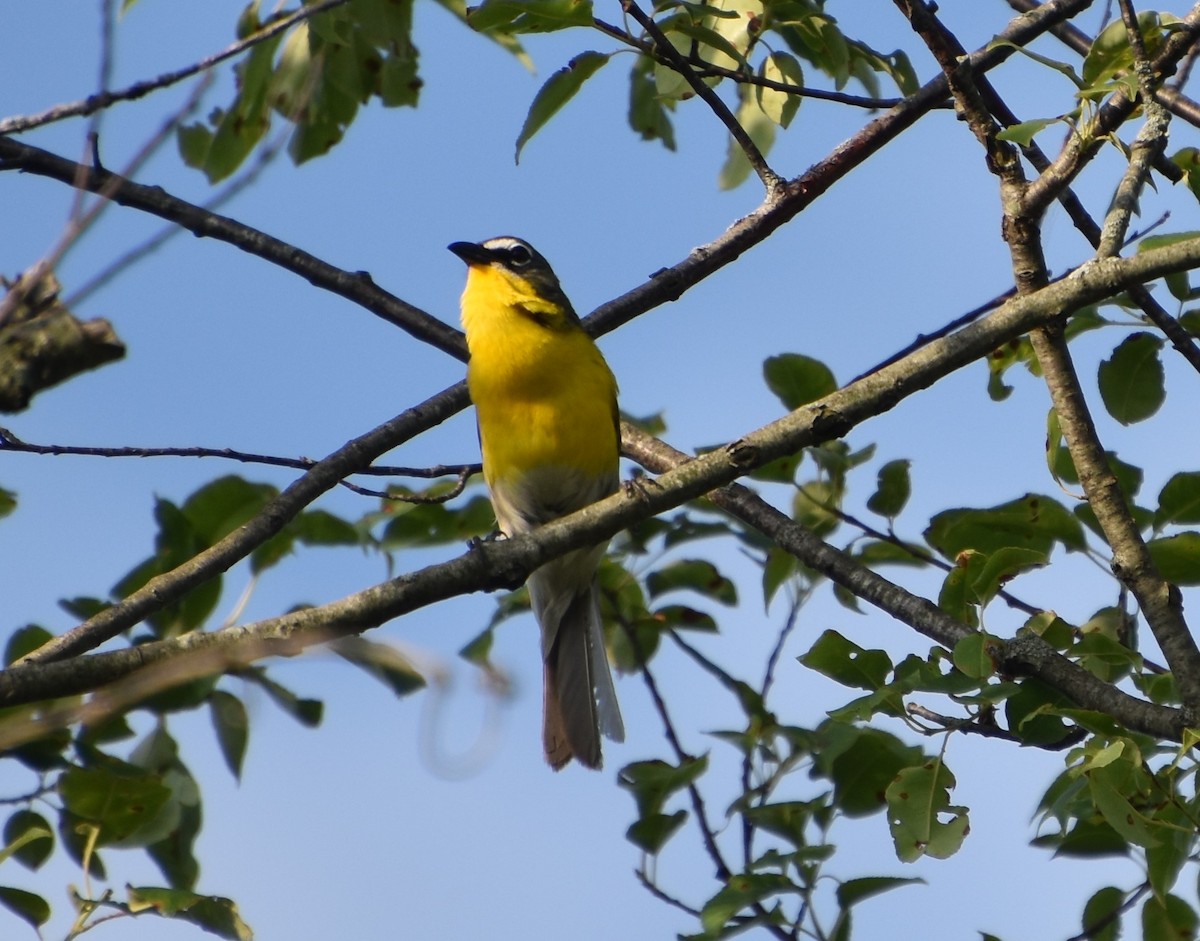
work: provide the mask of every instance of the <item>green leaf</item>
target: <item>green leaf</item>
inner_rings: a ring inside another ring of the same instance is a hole
[[[993,652],[998,644],[997,639],[982,633],[976,633],[964,637],[955,644],[952,657],[955,667],[966,675],[975,679],[985,679],[995,674],[996,664]]]
[[[278,706],[306,727],[315,728],[321,724],[323,713],[323,703],[319,700],[299,697],[294,693],[268,677],[262,669],[256,669],[243,672],[242,677],[259,685]]]
[[[846,686],[871,690],[876,690],[885,684],[893,664],[884,650],[869,650],[861,647],[846,638],[835,630],[827,629],[808,652],[798,659],[804,665]]]
[[[657,759],[631,763],[622,768],[618,776],[618,784],[631,792],[637,804],[639,819],[661,812],[667,799],[677,791],[696,781],[707,770],[707,756],[684,759],[678,767]]]
[[[36,871],[49,858],[54,848],[53,832],[49,823],[43,816],[26,809],[21,809],[13,813],[5,824],[3,832],[4,847],[0,852],[0,863],[11,856],[28,869]]]
[[[783,128],[787,128],[797,113],[802,99],[799,94],[755,85],[755,92],[760,110],[773,122]],[[760,77],[773,82],[801,87],[804,83],[801,65],[793,56],[782,52],[774,52],[767,56],[759,68]]]
[[[879,877],[861,877],[842,882],[835,891],[840,908],[846,909],[866,899],[903,886],[927,883],[923,878]]]
[[[611,55],[590,51],[586,51],[572,58],[567,66],[555,72],[542,87],[535,96],[516,142],[515,160],[518,164],[523,147],[580,89],[587,80],[609,61]]]
[[[1057,708],[1073,705],[1062,693],[1033,678],[1026,678],[1021,681],[1019,690],[1005,701],[1005,715],[1010,730],[1024,741],[1035,745],[1047,745],[1057,743],[1070,734],[1071,729],[1056,712]]]
[[[877,489],[867,502],[867,509],[889,519],[895,519],[906,505],[911,494],[910,468],[911,461],[904,459],[898,459],[887,462],[880,468],[877,478]]]
[[[731,919],[745,909],[775,895],[785,892],[798,892],[798,888],[785,876],[775,873],[751,873],[732,876],[723,888],[704,905],[700,914],[700,920],[706,934],[712,937],[720,936]]]
[[[763,362],[763,373],[767,386],[781,401],[786,409],[793,410],[836,391],[838,385],[831,370],[823,363],[811,357],[795,353],[786,353],[770,357]]]
[[[0,904],[27,923],[36,930],[50,919],[51,912],[50,906],[42,897],[23,890],[6,886],[0,886]]]
[[[11,665],[21,658],[38,649],[54,637],[51,633],[38,625],[30,624],[16,630],[9,637],[6,643],[4,656],[6,665]]]
[[[102,768],[74,768],[67,769],[58,779],[57,789],[66,810],[76,817],[98,826],[100,830],[97,844],[102,845],[119,842],[134,846],[141,832],[147,832],[155,826],[159,814],[166,806],[171,794],[158,774],[122,774]]]
[[[10,514],[16,509],[17,503],[17,493],[0,487],[0,519]]]
[[[1140,240],[1136,249],[1138,253],[1171,246],[1179,243],[1192,241],[1200,237],[1200,231],[1189,231],[1160,235],[1148,236]],[[1186,301],[1192,297],[1188,270],[1165,275],[1164,279],[1171,293],[1177,300]]]
[[[1158,508],[1155,513],[1155,527],[1160,528],[1168,523],[1191,524],[1200,523],[1200,472],[1179,472],[1172,476],[1163,487],[1158,496]]]
[[[711,562],[701,559],[676,560],[663,567],[647,574],[645,581],[648,594],[652,599],[674,590],[691,590],[726,605],[735,606],[737,602],[736,588],[731,580],[724,576]]]
[[[467,23],[480,32],[497,31],[517,34],[526,33],[548,32],[573,27],[591,27],[593,20],[591,0],[485,0],[480,5],[467,9]]]
[[[1118,941],[1120,934],[1120,908],[1125,903],[1126,893],[1114,886],[1107,886],[1094,893],[1085,905],[1082,917],[1083,934],[1091,941]]]
[[[1030,146],[1036,134],[1052,124],[1056,123],[1061,119],[1057,118],[1033,119],[1017,123],[1004,128],[995,135],[997,139],[1011,142],[1023,147]]]
[[[667,841],[674,835],[687,819],[688,814],[686,810],[681,809],[670,814],[653,813],[641,817],[626,830],[626,838],[644,852],[653,855],[659,853]]]
[[[1010,502],[986,509],[957,508],[944,511],[934,516],[924,534],[927,541],[947,558],[952,559],[965,550],[972,549],[988,553],[1007,547],[1021,547],[1038,551],[1048,555],[1056,541],[1069,550],[1082,551],[1086,546],[1082,527],[1079,521],[1059,503],[1048,496],[1031,493]]]
[[[236,779],[240,780],[249,734],[249,720],[245,705],[239,698],[221,690],[215,690],[209,697],[210,713],[222,755],[228,768]]]
[[[135,914],[152,911],[164,917],[173,918],[199,926],[205,931],[230,941],[252,941],[253,933],[241,918],[235,903],[228,898],[200,895],[180,889],[149,887],[130,887],[128,891],[128,902],[130,910]]]
[[[1198,922],[1196,912],[1187,902],[1175,895],[1169,895],[1162,900],[1152,894],[1147,897],[1142,909],[1142,941],[1190,941],[1196,937]]]
[[[955,786],[955,779],[941,760],[931,760],[923,765],[902,769],[886,790],[889,822],[897,856],[903,862],[913,862],[925,855],[944,860],[958,851],[970,826],[966,808],[949,804],[949,791]]]
[[[834,782],[834,798],[837,806],[846,817],[860,817],[875,813],[884,805],[888,786],[902,769],[921,759],[921,749],[906,745],[890,734],[871,728],[859,728],[838,723],[840,741],[835,740],[834,747],[826,749],[819,757],[821,770]]]
[[[354,664],[387,686],[398,697],[405,696],[426,686],[425,678],[399,649],[388,644],[352,636],[338,639],[330,643],[330,648],[341,657]]]
[[[1122,19],[1118,17],[1095,38],[1083,64],[1082,77],[1088,87],[1098,88],[1115,78],[1131,71],[1134,63],[1133,55],[1127,30]],[[1164,26],[1179,22],[1174,16],[1147,11],[1137,14],[1138,31],[1142,34],[1147,53],[1152,60],[1164,37]]]
[[[1048,562],[1048,555],[1041,550],[1015,546],[1006,546],[998,549],[988,555],[982,569],[971,582],[971,588],[981,604],[985,605],[991,601],[1008,581],[1020,574],[1045,566]]]
[[[660,99],[654,77],[655,71],[655,62],[645,56],[639,56],[630,74],[630,100],[628,114],[628,125],[644,140],[660,140],[670,152],[676,149],[673,127],[667,113],[667,103]]]
[[[1151,557],[1163,578],[1179,586],[1191,586],[1200,585],[1200,533],[1193,531],[1187,531],[1174,536],[1151,539],[1146,545]]]
[[[1111,357],[1099,364],[1098,379],[1102,399],[1110,415],[1123,425],[1128,425],[1148,418],[1157,412],[1165,399],[1164,371],[1159,355],[1164,341],[1147,332],[1138,332],[1129,336],[1116,347]]]
[[[1200,199],[1200,150],[1194,147],[1184,147],[1168,158],[1184,173],[1184,180],[1194,196]]]

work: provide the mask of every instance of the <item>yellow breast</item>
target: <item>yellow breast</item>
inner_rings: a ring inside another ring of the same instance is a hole
[[[577,324],[552,307],[538,308],[537,299],[519,295],[506,278],[488,268],[471,268],[461,308],[469,346],[468,385],[477,410],[485,473],[489,483],[543,468],[558,466],[598,477],[616,473],[619,449],[616,421],[616,381],[595,344]]]

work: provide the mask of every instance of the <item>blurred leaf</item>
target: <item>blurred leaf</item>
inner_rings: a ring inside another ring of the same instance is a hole
[[[867,509],[891,520],[900,514],[911,494],[910,469],[911,461],[904,459],[897,459],[888,462],[880,468],[877,478],[877,489],[867,502]]]
[[[755,91],[760,109],[772,122],[786,129],[796,115],[802,99],[799,94],[757,86]],[[773,82],[801,87],[804,83],[803,72],[800,63],[791,55],[781,52],[775,52],[768,55],[759,68],[760,77]]]
[[[130,910],[135,914],[152,911],[164,917],[175,918],[198,926],[207,932],[230,941],[252,941],[253,933],[241,918],[236,905],[232,900],[216,896],[206,896],[179,889],[131,886],[128,891],[128,902]]]
[[[1111,357],[1100,364],[1098,374],[1101,396],[1110,415],[1122,424],[1128,425],[1148,418],[1157,412],[1165,399],[1164,371],[1159,354],[1164,341],[1146,332],[1138,332],[1129,336],[1116,347]]]
[[[799,889],[785,876],[773,873],[754,873],[733,875],[723,888],[704,905],[700,914],[701,923],[707,935],[713,937],[722,936],[723,930],[732,918],[744,909],[782,892],[795,892]]]
[[[659,569],[649,572],[645,578],[647,591],[652,599],[674,590],[690,590],[726,605],[737,605],[736,589],[732,581],[726,577],[709,561],[700,559],[674,561]]]
[[[988,555],[982,569],[975,577],[971,584],[972,589],[981,604],[985,605],[990,602],[1009,581],[1018,575],[1045,566],[1048,562],[1048,555],[1040,550],[1015,546],[1001,547]]]
[[[209,697],[210,714],[223,758],[235,779],[240,780],[249,734],[249,720],[245,705],[239,698],[221,690],[215,690]]]
[[[967,808],[950,805],[949,794],[956,780],[941,760],[932,760],[920,766],[902,769],[886,790],[889,813],[889,822],[897,855],[901,861],[912,862],[923,856],[944,860],[958,851],[969,828]]]
[[[654,76],[655,65],[653,60],[645,56],[639,56],[630,74],[630,100],[628,114],[628,124],[644,140],[660,140],[670,152],[676,149],[673,127],[667,113],[667,103],[659,98]]]
[[[451,509],[440,503],[399,505],[393,518],[384,529],[381,539],[384,549],[431,546],[465,542],[471,538],[486,536],[495,530],[495,517],[489,499],[484,496],[474,496],[461,508]]]
[[[956,555],[954,566],[944,580],[938,598],[938,606],[955,619],[972,628],[979,627],[979,617],[978,608],[980,600],[973,586],[982,573],[989,557],[984,553],[973,550],[963,550]]]
[[[1148,236],[1140,240],[1136,249],[1138,253],[1166,247],[1183,242],[1192,241],[1200,237],[1200,232],[1193,231]],[[1189,281],[1189,271],[1182,271],[1168,274],[1163,277],[1171,293],[1178,301],[1186,301],[1191,298],[1192,292]]]
[[[1120,936],[1120,922],[1119,911],[1125,900],[1125,893],[1116,887],[1107,886],[1094,893],[1085,905],[1082,917],[1083,932],[1090,941],[1117,941]]]
[[[859,646],[832,629],[827,629],[809,651],[798,659],[804,665],[846,686],[874,690],[884,685],[892,667],[891,660],[883,650],[869,650]]]
[[[1005,700],[1005,713],[1009,729],[1023,741],[1038,745],[1053,745],[1070,734],[1071,729],[1055,711],[1058,707],[1069,707],[1073,704],[1061,692],[1033,678],[1026,678],[1021,681],[1019,691]]]
[[[1142,908],[1142,941],[1190,941],[1196,937],[1198,924],[1196,912],[1186,901],[1175,895],[1168,895],[1162,900],[1152,894],[1147,896]]]
[[[0,852],[0,863],[9,858],[14,858],[28,869],[36,871],[52,854],[54,847],[53,832],[49,823],[43,816],[26,809],[19,809],[12,814],[5,824],[3,832],[4,847]]]
[[[1049,497],[1031,493],[1010,502],[986,509],[955,508],[934,515],[924,534],[927,541],[947,558],[953,559],[964,550],[972,549],[988,553],[1007,547],[1023,547],[1048,555],[1056,542],[1071,550],[1082,551],[1086,545],[1081,524],[1061,504]]]
[[[17,493],[0,487],[0,519],[10,514],[16,509],[17,503]]]
[[[21,889],[5,886],[0,886],[0,904],[5,908],[37,930],[50,919],[51,912],[50,906],[42,897]]]
[[[694,782],[707,770],[708,761],[706,755],[698,758],[686,758],[678,767],[661,760],[650,760],[634,762],[622,768],[618,777],[618,784],[631,792],[637,804],[639,819],[661,812],[667,799],[676,792]]]
[[[837,389],[837,383],[832,372],[824,363],[802,354],[787,353],[770,357],[764,361],[763,371],[767,386],[781,401],[789,411],[828,395]]]
[[[1147,544],[1150,556],[1164,579],[1180,586],[1191,586],[1200,585],[1200,532],[1188,531],[1173,536],[1150,539]]]
[[[839,724],[845,739],[835,748],[826,750],[820,757],[820,768],[834,783],[835,802],[839,810],[847,817],[860,817],[877,812],[885,803],[887,789],[901,769],[922,758],[920,749],[906,745],[894,736],[872,728],[860,728]]]
[[[323,713],[323,703],[319,700],[299,697],[294,693],[268,677],[261,668],[245,670],[239,674],[243,678],[260,686],[278,706],[306,727],[315,728],[321,724]]]
[[[860,877],[844,881],[837,887],[836,895],[840,908],[848,908],[866,899],[903,886],[917,884],[927,884],[923,878],[882,877]]]
[[[1092,88],[1099,88],[1116,77],[1129,72],[1133,67],[1133,54],[1124,22],[1118,17],[1095,38],[1083,62],[1082,77],[1085,83]],[[1179,20],[1168,14],[1161,16],[1157,12],[1148,11],[1137,14],[1138,30],[1142,33],[1147,54],[1153,58],[1163,39],[1163,26]]]
[[[573,98],[587,80],[610,60],[609,54],[587,51],[574,56],[567,66],[555,72],[538,92],[532,103],[516,142],[515,161],[519,163],[520,154],[525,144],[568,102]]]
[[[467,23],[480,32],[499,31],[519,34],[553,31],[573,27],[590,27],[592,23],[592,0],[485,0],[478,5],[467,9]]]
[[[350,636],[337,639],[329,644],[330,648],[341,657],[354,664],[386,685],[395,695],[402,697],[424,687],[426,682],[424,677],[404,654],[394,646],[355,636]]]
[[[681,809],[671,814],[653,813],[641,817],[626,830],[627,839],[644,852],[653,855],[657,854],[669,839],[674,835],[687,819],[688,814],[686,810]]]
[[[1159,528],[1167,524],[1191,524],[1200,523],[1200,472],[1180,472],[1173,475],[1164,486],[1158,495],[1158,508],[1155,514],[1155,527]]]
[[[170,793],[158,774],[120,774],[106,769],[73,767],[67,770],[58,778],[57,789],[66,810],[76,817],[100,827],[97,845],[131,841],[141,832],[153,827],[159,814],[167,804]]]
[[[1037,133],[1043,130],[1048,126],[1059,121],[1059,117],[1027,120],[1004,128],[995,134],[997,139],[1011,142],[1027,148],[1032,142]]]
[[[976,679],[985,679],[995,674],[996,666],[994,654],[998,643],[997,639],[983,633],[974,633],[963,638],[954,645],[953,654],[953,661],[956,668],[969,677]]]
[[[6,665],[11,665],[21,658],[38,649],[53,638],[52,634],[41,626],[30,624],[13,631],[6,642],[4,656]]]

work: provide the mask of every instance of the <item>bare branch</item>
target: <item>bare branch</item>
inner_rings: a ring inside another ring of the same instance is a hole
[[[183,68],[164,74],[153,80],[141,81],[117,91],[108,91],[106,85],[97,93],[79,101],[55,106],[35,115],[11,117],[0,121],[0,135],[14,134],[71,117],[91,115],[118,102],[138,99],[152,92],[186,80],[267,40],[302,21],[327,10],[345,4],[350,0],[321,0],[321,2],[303,6],[292,14],[279,18],[221,51]]]

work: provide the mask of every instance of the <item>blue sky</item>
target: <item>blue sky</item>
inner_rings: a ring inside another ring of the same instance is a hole
[[[540,673],[531,618],[511,622],[498,634],[496,657],[516,681],[496,731],[477,735],[487,706],[474,675],[453,653],[487,621],[493,601],[484,596],[457,599],[385,626],[375,635],[451,672],[449,692],[402,700],[320,651],[273,667],[281,682],[327,702],[323,728],[304,731],[248,689],[252,743],[240,786],[224,771],[206,716],[181,718],[176,729],[206,796],[200,891],[234,896],[259,938],[665,937],[697,927],[636,884],[637,850],[623,838],[634,804],[614,782],[620,765],[669,753],[638,677],[618,681],[630,740],[608,750],[605,771],[550,773],[539,756]],[[756,186],[717,191],[725,134],[697,101],[677,111],[678,153],[638,141],[625,125],[627,56],[610,63],[513,163],[513,145],[530,100],[543,80],[582,47],[609,49],[601,35],[533,38],[537,75],[430,3],[418,3],[416,35],[425,83],[418,110],[368,107],[330,157],[296,168],[282,160],[223,211],[349,270],[365,270],[392,293],[455,324],[464,271],[446,244],[510,233],[528,238],[549,258],[581,314],[679,260],[758,204]],[[781,408],[760,379],[763,358],[787,350],[819,357],[844,381],[1009,286],[994,185],[968,132],[946,112],[929,116],[763,245],[681,298],[600,340],[631,414],[665,411],[671,443],[685,450],[725,441],[778,417]],[[76,313],[110,318],[130,349],[126,360],[44,394],[6,424],[28,441],[79,444],[208,445],[315,458],[462,377],[464,367],[344,301],[219,243],[182,236],[87,300]],[[960,782],[954,799],[973,808],[971,837],[954,860],[903,866],[890,854],[883,816],[839,826],[837,875],[920,875],[929,882],[864,904],[855,919],[864,938],[912,923],[927,937],[1065,937],[1076,931],[1084,898],[1107,881],[1134,884],[1132,865],[1056,863],[1027,846],[1035,803],[1062,759],[1005,745],[952,740],[947,757]],[[59,632],[72,625],[58,598],[103,593],[151,548],[153,495],[177,500],[226,471],[285,485],[291,474],[205,461],[111,461],[14,455],[0,459],[0,485],[20,494],[19,512],[0,523],[5,631],[33,621]],[[1045,390],[1024,374],[1007,403],[989,402],[980,365],[853,432],[852,444],[878,443],[876,458],[855,479],[859,509],[885,460],[913,458],[914,498],[899,531],[914,538],[931,512],[952,505],[985,506],[1055,486],[1043,466]],[[0,116],[31,112],[90,93],[97,69],[97,3],[22,3],[0,35]],[[116,87],[186,64],[229,43],[239,4],[138,2],[117,28]],[[59,183],[0,173],[0,270],[10,276],[37,261],[59,238],[73,195]],[[251,620],[300,601],[331,601],[387,576],[378,556],[307,550],[262,579],[243,613]],[[757,678],[784,609],[761,612],[755,568],[727,546],[717,560],[739,583],[744,606],[718,613],[726,632],[704,646],[730,669]],[[1200,442],[1172,434],[1191,414],[1172,399],[1155,419],[1129,429],[1101,424],[1108,446],[1148,462],[1170,442],[1163,467],[1147,466],[1146,492],[1155,493],[1172,470],[1200,466]],[[692,750],[728,759],[703,731],[731,722],[729,704],[671,651],[655,667]],[[879,614],[850,614],[825,592],[805,610],[788,654],[798,655],[831,626],[866,646],[924,653],[929,644]],[[770,158],[781,174],[796,176],[856,130],[869,116],[809,100]],[[159,224],[134,212],[112,207],[58,271],[67,293]],[[1020,581],[1021,595],[1079,620],[1110,600],[1111,590],[1084,559]],[[120,169],[187,93],[181,88],[111,110],[100,129],[105,165]],[[785,657],[773,708],[801,723],[816,723],[841,692]],[[476,460],[473,418],[466,412],[388,457],[404,465]],[[689,832],[657,862],[662,884],[698,904],[716,889],[708,861]],[[1071,89],[1055,74],[1018,62],[996,80],[1022,117],[1043,117],[1049,87],[1064,110]],[[829,4],[848,32],[887,50],[911,43],[893,4]],[[949,0],[941,12],[969,49],[983,43],[1010,15],[1000,0]],[[138,177],[196,202],[210,190],[168,147]],[[8,866],[0,881],[46,891],[59,912],[46,937],[62,936],[70,869],[31,877]],[[1087,257],[1083,243],[1061,215],[1047,223],[1049,261],[1056,272]],[[196,938],[195,929],[146,920],[104,925],[96,938]],[[27,135],[30,142],[68,156],[82,155],[84,124],[74,120]],[[156,883],[158,874],[136,854],[107,853],[113,885]],[[1094,212],[1102,212],[1117,164],[1109,152],[1079,185]],[[371,507],[363,497],[334,492],[321,505],[354,518]],[[1086,374],[1117,342],[1109,332],[1080,348]],[[1174,199],[1171,229],[1200,228],[1194,208]],[[442,773],[478,749],[484,760],[470,775],[447,781]],[[29,780],[0,767],[0,797],[26,790]],[[248,576],[234,570],[220,612],[229,613]],[[989,609],[989,629],[1011,634],[1018,617]],[[1196,131],[1177,124],[1171,147],[1195,143]],[[405,569],[449,553],[399,555]],[[14,938],[23,927],[0,912],[0,930]],[[934,74],[928,58],[913,56],[922,80]],[[1155,219],[1161,201],[1150,195],[1142,218]],[[228,94],[226,69],[208,104]],[[917,577],[909,583],[929,594],[937,583]],[[712,798],[717,816],[732,791]]]

